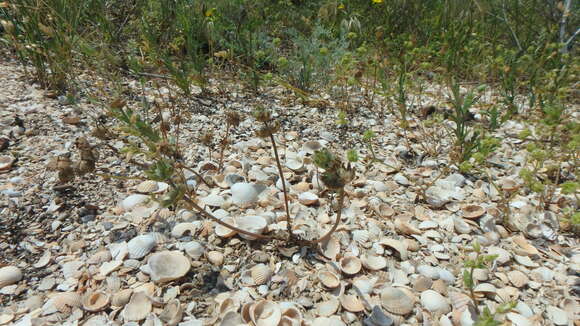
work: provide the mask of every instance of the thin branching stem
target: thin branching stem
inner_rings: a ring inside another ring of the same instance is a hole
[[[320,238],[316,240],[309,241],[310,244],[315,244],[323,242],[329,239],[333,233],[337,230],[339,224],[340,224],[342,212],[343,204],[345,193],[344,189],[340,189],[339,191],[338,200],[338,209],[336,219],[334,224],[332,228],[325,235]]]
[[[284,203],[287,220],[287,231],[289,234],[289,238],[293,238],[293,234],[292,230],[293,228],[289,210],[289,202],[288,197],[285,180],[282,168],[279,157],[276,142],[273,133],[270,133],[270,139],[272,143],[272,146],[274,153],[280,177],[282,183],[282,187],[284,199]]]

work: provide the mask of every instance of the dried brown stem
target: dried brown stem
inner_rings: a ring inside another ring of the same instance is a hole
[[[287,231],[289,234],[289,238],[292,239],[293,235],[292,228],[293,230],[292,222],[289,211],[289,203],[285,180],[278,153],[276,144],[273,133],[270,133],[270,140],[271,140],[274,153],[282,184],[283,195],[284,197],[285,210],[287,217]]]
[[[230,124],[228,123],[226,127],[226,133],[224,137],[221,141],[220,144],[221,144],[220,153],[220,157],[219,159],[218,170],[220,174],[222,172],[223,164],[224,152],[228,142],[229,133],[230,129]]]
[[[338,227],[339,223],[340,224],[342,212],[343,204],[345,193],[344,189],[340,189],[339,191],[338,200],[338,210],[335,222],[333,226],[330,231],[328,231],[325,235],[320,238],[316,240],[309,241],[308,243],[311,244],[316,244],[328,240],[333,233],[335,232]]]

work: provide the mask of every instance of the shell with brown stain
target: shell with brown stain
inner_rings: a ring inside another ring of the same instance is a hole
[[[340,281],[339,276],[332,272],[324,270],[325,271],[321,271],[318,273],[318,277],[322,284],[326,287],[331,288],[335,288],[339,286],[340,285]]]
[[[81,307],[82,303],[82,298],[80,294],[76,292],[66,292],[58,294],[52,298],[54,306],[59,311],[63,313],[70,314],[72,310],[72,308],[76,308]]]
[[[254,266],[250,269],[251,276],[253,280],[255,285],[261,285],[267,283],[270,279],[272,275],[272,271],[269,267],[269,266],[261,263]]]
[[[364,306],[360,299],[355,295],[341,295],[340,300],[341,304],[344,309],[350,312],[360,312],[364,310]]]
[[[346,256],[341,259],[339,263],[342,271],[343,272],[348,275],[352,275],[356,274],[361,270],[362,266],[361,260],[357,257],[353,256]]]
[[[414,301],[412,297],[404,291],[398,288],[392,287],[385,287],[381,293],[381,302],[384,308],[389,312],[399,315],[406,315],[410,313],[413,309],[414,305]]]
[[[152,310],[152,304],[150,300],[145,292],[140,291],[133,294],[128,304],[126,304],[122,312],[123,319],[127,322],[130,321],[139,321],[145,319],[149,314]]]
[[[248,312],[251,320],[256,326],[267,326],[276,325],[280,322],[282,315],[280,307],[274,302],[267,300],[260,300],[251,305]]]
[[[23,277],[22,271],[18,267],[12,266],[6,266],[1,268],[0,269],[0,288],[9,285],[19,282]]]
[[[87,311],[92,312],[97,312],[105,309],[109,305],[110,301],[110,295],[102,291],[91,292],[86,294],[83,299],[82,304],[83,308]]]

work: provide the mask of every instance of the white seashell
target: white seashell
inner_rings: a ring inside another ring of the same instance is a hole
[[[184,223],[179,223],[175,225],[172,229],[171,233],[172,237],[176,238],[180,238],[187,235],[193,236],[197,231],[199,227],[196,223],[186,222],[182,222]]]
[[[42,256],[38,259],[37,263],[36,263],[32,266],[36,268],[41,268],[46,266],[50,261],[51,257],[51,253],[50,250],[46,250]]]
[[[324,270],[326,271],[321,271],[318,273],[318,277],[322,284],[325,286],[329,288],[335,288],[339,286],[340,285],[340,281],[339,277],[335,273],[328,271]]]
[[[304,192],[300,194],[299,193],[298,199],[301,204],[308,206],[317,205],[319,200],[319,198],[316,194],[309,192]]]
[[[83,271],[82,267],[84,266],[84,262],[79,260],[77,260],[73,261],[67,262],[62,265],[62,272],[65,279],[72,278],[76,279],[80,277],[82,275]]]
[[[271,270],[267,265],[261,263],[254,266],[250,269],[251,276],[253,280],[255,285],[261,285],[267,283],[270,279],[272,275],[272,271]]]
[[[253,203],[258,199],[259,194],[264,188],[254,184],[249,183],[245,183],[237,183],[231,186],[231,190],[232,198],[233,203],[239,205],[245,205]]]
[[[88,261],[87,259],[87,264],[102,264],[102,263],[110,261],[112,258],[111,254],[109,250],[101,250],[89,257]]]
[[[211,194],[207,196],[200,199],[206,205],[214,207],[221,207],[225,202],[224,198],[223,197],[216,194]]]
[[[150,300],[145,292],[135,292],[131,297],[130,301],[126,304],[122,312],[122,315],[125,322],[132,321],[139,321],[145,319],[149,314],[152,310],[152,304]]]
[[[3,313],[1,314],[0,315],[0,325],[5,325],[9,323],[14,320],[15,316],[14,314],[10,313]]]
[[[234,236],[238,233],[236,231],[216,223],[215,225],[215,229],[214,230],[216,235],[223,238],[229,238]],[[222,221],[229,224],[233,226],[237,226],[235,220],[231,217],[228,216],[224,218],[223,217]]]
[[[320,316],[327,317],[335,314],[338,310],[340,306],[340,304],[339,300],[335,297],[331,297],[329,300],[320,302],[316,306],[316,311],[318,316]]]
[[[157,181],[151,180],[147,180],[142,182],[138,185],[136,187],[137,192],[146,194],[156,192],[159,188]]]
[[[119,291],[122,285],[121,278],[115,275],[114,276],[110,276],[106,278],[105,283],[106,283],[106,287],[111,293],[115,293]]]
[[[287,167],[291,170],[295,171],[299,171],[303,170],[304,166],[304,164],[302,160],[301,161],[298,157],[296,158],[289,158],[286,162],[286,167]]]
[[[516,262],[524,266],[529,267],[537,267],[540,265],[535,262],[528,256],[524,256],[514,255],[514,258]]]
[[[394,225],[396,230],[400,233],[406,235],[415,235],[422,234],[423,232],[408,221],[408,219],[403,218],[395,217]]]
[[[237,226],[241,229],[254,233],[259,234],[263,233],[267,226],[267,221],[263,217],[255,215],[249,215],[245,216],[241,216],[235,220]],[[256,240],[252,237],[244,234],[240,234],[240,238],[241,237],[248,240]]]
[[[261,300],[254,303],[249,309],[249,314],[252,321],[256,326],[265,326],[278,325],[281,319],[281,310],[279,306],[275,303],[271,301],[267,300]]]
[[[490,255],[496,255],[498,256],[495,261],[498,265],[503,265],[510,261],[511,257],[511,254],[506,250],[502,248],[493,246],[492,247],[488,247],[487,253]]]
[[[515,287],[520,288],[524,287],[530,280],[526,274],[520,271],[516,270],[513,270],[509,272],[508,271],[507,276],[509,280]]]
[[[163,310],[159,315],[159,319],[160,319],[167,325],[172,326],[176,325],[180,322],[183,317],[183,309],[179,300],[173,299],[166,304]]]
[[[367,255],[362,255],[361,259],[363,266],[369,270],[374,271],[381,270],[387,267],[387,260],[383,256]]]
[[[171,281],[183,277],[189,270],[191,266],[189,259],[184,256],[180,251],[164,251],[155,253],[149,257],[147,266],[148,266],[151,272],[150,277],[153,282],[160,283]]]
[[[398,288],[391,287],[387,287],[382,290],[381,295],[381,302],[383,307],[389,312],[399,315],[406,315],[410,313],[413,309],[414,305],[413,298],[404,291]]]
[[[470,204],[472,205],[466,205],[462,207],[462,213],[464,218],[471,219],[476,219],[484,215],[485,213],[485,208],[480,205]]]
[[[60,293],[54,296],[52,300],[54,307],[59,311],[63,313],[70,314],[73,308],[77,308],[81,307],[82,303],[82,297],[76,292],[63,292],[65,293]]]
[[[346,256],[341,259],[339,263],[340,267],[342,271],[343,272],[348,275],[352,275],[356,274],[361,270],[362,266],[361,260],[357,257],[353,256]]]
[[[471,226],[461,218],[453,217],[453,220],[455,231],[460,234],[469,234],[471,231]]]
[[[366,230],[355,230],[353,231],[352,232],[352,237],[353,241],[355,241],[360,244],[363,245],[367,243],[370,237],[370,233]]]
[[[408,252],[406,243],[395,239],[385,238],[380,241],[380,244],[396,250],[401,260],[404,261],[408,259]]]
[[[506,314],[506,318],[511,321],[511,323],[515,326],[533,326],[534,324],[531,320],[517,313],[511,312],[510,312]]]
[[[305,152],[309,154],[314,154],[314,152],[321,149],[323,145],[318,141],[308,141],[303,144],[302,148],[304,151]]]
[[[105,309],[109,305],[110,301],[110,297],[107,293],[100,291],[91,292],[86,294],[83,299],[82,304],[83,308],[87,311],[92,312],[97,312]]]
[[[497,293],[497,289],[493,284],[489,283],[482,283],[478,284],[473,290],[475,293],[480,293],[486,295],[493,295]]]
[[[21,269],[17,267],[13,266],[7,266],[0,268],[0,288],[9,285],[19,282],[23,277],[23,275]]]
[[[187,255],[194,259],[199,259],[204,254],[205,250],[204,246],[200,243],[196,241],[189,241],[191,242],[184,243],[183,246],[182,246]]]
[[[325,257],[334,261],[337,257],[340,251],[340,243],[337,238],[333,237],[332,237],[327,240],[323,242],[319,245],[322,253]]]
[[[206,253],[206,256],[209,262],[216,266],[220,266],[222,265],[224,261],[224,254],[218,251],[210,251]]]
[[[343,295],[341,296],[340,297],[340,301],[343,308],[348,311],[353,312],[360,312],[364,310],[364,306],[359,298],[355,295]]]
[[[154,237],[148,234],[144,235],[140,235],[130,240],[127,245],[130,259],[138,259],[142,258],[148,254],[155,246],[156,242]]]
[[[106,276],[112,272],[116,270],[122,265],[123,265],[123,261],[121,260],[114,260],[112,261],[103,263],[100,267],[99,270],[99,274],[102,276]]]
[[[423,307],[431,312],[436,312],[444,314],[448,313],[451,309],[450,305],[447,299],[437,292],[432,290],[427,290],[422,292],[420,297],[421,303]]]
[[[554,306],[548,306],[546,309],[546,314],[549,319],[556,325],[569,325],[569,322],[568,317],[565,311],[561,309]]]
[[[149,196],[141,194],[132,194],[124,199],[121,204],[121,208],[122,208],[126,211],[130,211],[137,206],[148,201],[149,200]]]
[[[118,292],[114,293],[111,298],[111,306],[116,307],[122,307],[126,305],[129,301],[133,293],[133,289],[123,289]]]

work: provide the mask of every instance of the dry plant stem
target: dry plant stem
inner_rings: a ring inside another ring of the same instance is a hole
[[[323,242],[329,239],[332,234],[336,231],[341,220],[341,216],[343,205],[343,204],[345,193],[344,189],[340,189],[339,192],[338,205],[338,209],[336,219],[334,224],[330,231],[328,231],[325,235],[320,238],[316,240],[309,241],[308,243],[311,244],[315,244]]]
[[[221,144],[219,161],[218,168],[219,173],[221,173],[223,168],[223,164],[224,152],[227,145],[227,141],[229,136],[230,126],[228,123],[226,126],[226,133],[224,137],[221,141],[220,144]]]
[[[188,204],[189,204],[195,209],[203,215],[217,223],[225,227],[235,231],[239,233],[259,239],[267,239],[265,240],[274,239],[271,237],[262,235],[250,232],[239,228],[229,224],[217,218],[208,212],[203,208],[196,203],[190,198],[188,196],[184,196],[184,198]]]
[[[210,188],[211,188],[211,184],[210,186],[203,177],[203,176],[199,174],[199,173],[192,169],[179,163],[178,164],[177,168],[182,168],[187,170],[191,172],[197,177],[207,186]]]
[[[476,298],[474,292],[473,286],[469,288],[470,292],[470,295],[474,305],[476,312],[479,317],[480,313]],[[473,278],[473,274],[475,269],[475,267],[471,267],[470,273],[471,277],[472,278]]]
[[[282,184],[282,188],[284,197],[285,210],[287,218],[287,230],[290,239],[293,238],[292,228],[293,230],[292,222],[289,211],[289,203],[288,196],[286,188],[285,180],[279,157],[275,140],[273,135],[271,132],[270,136],[270,140],[271,140],[274,153]]]

